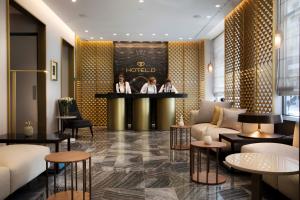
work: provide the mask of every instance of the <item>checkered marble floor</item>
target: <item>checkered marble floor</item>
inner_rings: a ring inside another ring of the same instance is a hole
[[[92,153],[92,199],[107,200],[187,200],[210,199],[250,199],[250,193],[249,189],[250,181],[250,176],[245,174],[237,173],[231,173],[226,169],[221,167],[220,173],[227,177],[226,183],[215,186],[208,186],[191,182],[189,174],[189,151],[178,151],[170,150],[169,143],[169,132],[160,132],[156,131],[142,132],[127,131],[117,132],[109,132],[100,127],[96,127],[93,139],[89,134],[89,130],[82,129],[76,142],[71,144],[71,150],[80,150]],[[16,192],[8,199],[35,199],[45,199],[45,176],[41,175],[36,179]],[[63,171],[58,176],[58,190],[63,189]],[[277,193],[269,192],[273,195],[266,195],[265,199],[274,199]],[[210,164],[212,170],[216,168],[214,159]],[[66,144],[61,144],[61,149],[66,151]],[[79,180],[82,176],[81,171],[81,167],[79,164]],[[207,157],[202,156],[204,163]],[[67,168],[67,173],[70,174],[70,168]],[[54,182],[50,179],[49,183]]]

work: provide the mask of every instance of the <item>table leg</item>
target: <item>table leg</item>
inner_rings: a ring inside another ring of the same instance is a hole
[[[89,186],[90,200],[91,200],[91,196],[92,184],[92,178],[91,180],[92,174],[92,168],[91,164],[92,166],[91,160],[91,156],[89,159]]]
[[[209,155],[209,148],[207,148],[207,166],[206,173],[207,171],[206,180],[207,185],[208,183],[209,171],[209,167],[210,163],[208,162],[210,162],[209,158],[210,160]]]
[[[170,131],[170,149],[172,149],[172,137],[173,131],[172,133],[173,129],[171,126]]]
[[[83,200],[85,200],[86,186],[86,160],[84,160],[83,163]]]
[[[77,170],[77,162],[75,162],[75,190],[78,190],[78,183]]]
[[[252,184],[251,199],[254,200],[258,200],[262,199],[262,194],[261,189],[262,185],[261,181],[262,179],[262,175],[258,174],[252,174],[251,181],[252,179]]]
[[[216,158],[217,156],[216,165],[216,184],[218,184],[218,172],[219,158],[219,148],[217,148],[216,151]]]
[[[180,128],[180,151],[182,148],[182,138],[183,128]]]
[[[71,140],[69,136],[67,140],[67,144],[68,148],[67,146],[69,152],[71,150],[71,146],[69,145],[71,145],[71,141],[69,140]]]
[[[73,179],[73,163],[70,163],[71,167],[71,199],[73,200],[74,196],[74,192]]]
[[[58,117],[57,122],[58,133],[60,133],[60,119]]]
[[[49,193],[49,192],[48,189],[49,191],[48,186],[48,161],[46,161],[46,196],[48,199]]]
[[[199,182],[199,174],[200,160],[200,151],[198,147],[197,151],[198,149],[197,154],[197,172],[196,170],[197,174],[197,182]]]
[[[67,163],[64,163],[65,167],[64,174],[64,179],[65,187],[65,191],[67,191],[67,180],[66,175],[67,177],[66,170],[67,172],[66,166],[67,168]]]

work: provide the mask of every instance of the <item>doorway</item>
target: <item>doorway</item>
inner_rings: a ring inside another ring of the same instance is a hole
[[[9,69],[9,106],[10,110],[9,115],[9,130],[10,134],[23,133],[25,122],[30,121],[33,127],[34,134],[45,135],[46,133],[46,87],[45,38],[45,25],[38,20],[17,4],[17,3],[10,1],[9,12],[9,23],[10,33],[8,37],[10,50],[8,71]]]
[[[62,39],[61,59],[61,97],[70,97],[74,98],[74,73],[74,47],[64,40]]]

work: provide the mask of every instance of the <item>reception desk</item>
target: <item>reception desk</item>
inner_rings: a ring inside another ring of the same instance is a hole
[[[143,94],[123,94],[113,93],[101,94],[97,93],[94,98],[106,98],[107,100],[108,117],[107,126],[109,130],[117,130],[115,131],[125,130],[125,117],[126,119],[125,106],[126,106],[125,101],[129,101],[132,102],[132,116],[128,116],[132,118],[132,128],[137,131],[147,131],[151,126],[150,114],[155,111],[150,109],[150,101],[156,101],[156,126],[158,130],[169,130],[171,125],[175,124],[176,98],[186,98],[188,94],[180,93],[177,94],[173,93]]]

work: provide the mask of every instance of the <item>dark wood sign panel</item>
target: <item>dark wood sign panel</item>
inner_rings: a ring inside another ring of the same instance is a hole
[[[129,82],[133,93],[139,92],[142,86],[147,80],[148,78],[152,76],[156,77],[158,89],[164,82],[168,75],[168,46],[167,42],[114,42],[114,79],[115,83],[118,82],[118,74],[123,73],[126,77],[126,81]]]

